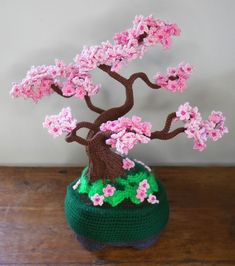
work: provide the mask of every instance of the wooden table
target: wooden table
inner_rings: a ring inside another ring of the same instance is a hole
[[[109,248],[100,252],[92,253],[83,249],[66,223],[63,211],[64,198],[67,185],[80,174],[82,168],[16,168],[0,167],[0,265],[130,265],[188,265],[196,266],[203,265],[223,266],[230,265],[235,265],[235,167],[212,167],[207,168],[183,167],[159,167],[154,169],[166,185],[171,206],[171,212],[169,224],[156,245],[140,252],[130,248]]]

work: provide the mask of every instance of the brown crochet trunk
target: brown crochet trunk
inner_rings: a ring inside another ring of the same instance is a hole
[[[86,121],[77,123],[76,127],[72,131],[66,138],[66,142],[76,142],[86,147],[86,151],[89,158],[89,169],[88,171],[89,181],[94,181],[100,179],[106,180],[109,179],[114,180],[115,177],[124,175],[124,170],[122,166],[122,157],[111,150],[110,146],[106,145],[105,140],[109,137],[111,132],[101,132],[100,129],[101,124],[106,122],[115,120],[127,114],[132,108],[134,104],[133,85],[136,80],[140,79],[152,89],[159,89],[160,86],[150,81],[146,74],[142,72],[134,73],[128,79],[116,72],[111,71],[111,67],[106,65],[100,65],[99,68],[121,84],[125,90],[125,100],[122,105],[105,110],[94,105],[89,96],[85,96],[85,101],[89,109],[99,114],[94,122],[88,122]],[[165,127],[161,130],[152,132],[150,138],[153,139],[158,139],[165,140],[170,139],[185,131],[184,127],[177,128],[170,132],[172,122],[176,116],[176,112],[169,114],[165,122]],[[82,128],[90,129],[86,138],[77,135],[77,131]],[[73,97],[71,96],[64,96],[59,86],[53,84],[51,88],[60,95],[66,98]],[[142,42],[145,35],[144,35],[137,41]],[[178,77],[170,77],[171,80],[178,79]]]
[[[107,135],[102,132],[100,132],[95,135],[92,140],[88,145],[86,150],[89,158],[89,166],[88,175],[90,182],[94,181],[98,179],[103,179],[105,183],[108,178],[114,181],[115,177],[124,175],[124,170],[122,166],[122,157],[116,153],[111,150],[109,146],[105,143],[106,138],[107,140]]]

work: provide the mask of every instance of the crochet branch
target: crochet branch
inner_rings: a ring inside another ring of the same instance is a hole
[[[89,181],[97,180],[101,178],[114,180],[115,177],[124,175],[125,171],[135,167],[135,161],[126,157],[129,151],[138,143],[146,143],[154,139],[169,140],[182,132],[194,140],[194,148],[201,151],[206,148],[207,139],[217,140],[229,130],[224,125],[225,118],[221,112],[213,111],[206,121],[202,119],[197,107],[193,107],[186,103],[180,106],[177,111],[169,114],[165,122],[165,126],[160,130],[152,131],[152,125],[148,122],[142,122],[140,117],[134,116],[130,118],[124,117],[132,108],[134,104],[134,98],[133,87],[136,80],[140,79],[151,89],[163,89],[173,92],[183,92],[186,88],[186,83],[193,70],[191,65],[187,63],[181,63],[176,67],[168,67],[166,74],[156,73],[152,82],[144,72],[133,73],[130,77],[124,77],[118,73],[121,68],[133,60],[142,57],[150,47],[159,44],[166,49],[170,47],[173,37],[180,35],[180,28],[174,23],[170,23],[151,17],[137,16],[133,22],[133,27],[125,31],[115,34],[113,43],[107,41],[96,46],[84,47],[80,54],[76,55],[73,63],[66,65],[63,61],[56,60],[55,65],[34,67],[29,70],[25,78],[19,83],[14,83],[11,92],[12,97],[19,97],[30,98],[37,102],[45,96],[55,93],[66,98],[74,97],[85,101],[88,108],[99,115],[94,122],[78,122],[73,118],[69,107],[65,108],[57,115],[47,116],[43,125],[55,137],[59,136],[66,132],[66,142],[76,142],[85,146],[89,161],[88,173]],[[101,91],[101,85],[93,83],[92,72],[96,67],[114,79],[124,88],[125,100],[122,105],[105,110],[93,104],[91,97]],[[82,128],[90,129],[86,138],[79,136],[78,131]],[[184,125],[171,131],[171,124],[182,121]]]

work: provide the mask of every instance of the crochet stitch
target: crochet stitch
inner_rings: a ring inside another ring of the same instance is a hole
[[[77,235],[100,242],[107,244],[114,243],[123,242],[123,245],[128,246],[130,242],[144,240],[154,236],[158,236],[167,224],[169,213],[169,207],[165,190],[163,186],[159,180],[156,182],[159,189],[159,204],[149,204],[147,201],[137,205],[132,205],[127,202],[126,206],[122,204],[119,205],[114,208],[109,205],[102,207],[93,206],[92,202],[86,197],[74,190],[73,186],[76,182],[76,180],[68,186],[65,202],[65,213],[67,221],[70,226]]]
[[[143,165],[136,163],[135,169],[127,171],[125,177],[116,177],[114,184],[111,180],[106,180],[105,184],[102,179],[100,179],[94,182],[90,183],[87,176],[88,166],[84,169],[78,182],[72,187],[76,192],[82,194],[87,194],[88,196],[95,206],[99,205],[102,206],[105,202],[114,207],[121,203],[128,198],[133,204],[139,204],[144,201],[145,198],[148,198],[148,202],[151,202],[152,204],[157,203],[157,198],[154,202],[152,193],[158,193],[158,187],[157,182],[154,175],[147,171]],[[140,196],[141,192],[145,196]]]
[[[10,93],[12,97],[20,97],[32,99],[36,103],[45,96],[56,94],[65,98],[75,97],[80,100],[84,100],[89,109],[98,114],[94,122],[83,121],[79,122],[73,117],[70,107],[63,108],[58,115],[46,116],[43,126],[54,138],[66,134],[65,139],[68,143],[77,143],[84,146],[90,163],[83,171],[80,177],[68,186],[65,202],[65,213],[68,223],[77,235],[77,237],[86,248],[97,249],[106,245],[142,247],[150,246],[156,240],[168,221],[169,207],[164,187],[151,171],[149,167],[139,160],[128,158],[128,152],[138,144],[146,144],[153,140],[166,140],[171,139],[182,133],[195,142],[193,148],[200,151],[205,150],[208,138],[216,141],[228,132],[223,114],[218,111],[212,111],[207,120],[202,119],[197,107],[192,107],[187,103],[180,105],[177,111],[170,113],[166,118],[164,127],[159,130],[152,130],[153,126],[150,122],[144,121],[138,116],[125,117],[134,105],[134,83],[139,79],[151,89],[156,90],[163,89],[169,92],[183,92],[187,86],[187,82],[193,71],[193,67],[188,63],[181,62],[177,67],[169,67],[166,74],[157,73],[151,81],[145,72],[138,72],[126,77],[120,74],[119,70],[135,59],[141,58],[150,47],[159,44],[165,49],[170,48],[173,37],[180,35],[180,30],[177,24],[153,18],[152,16],[136,16],[132,27],[114,35],[113,42],[106,41],[98,45],[83,48],[80,54],[76,55],[72,63],[66,64],[60,60],[55,60],[55,65],[31,67],[22,81],[14,84]],[[96,106],[90,98],[102,90],[100,84],[96,84],[92,79],[92,71],[97,68],[119,83],[124,88],[125,100],[121,105],[106,109]],[[83,128],[90,130],[85,138],[78,135],[78,131]],[[177,123],[183,123],[183,125],[172,129],[172,125]]]
[[[128,79],[118,73],[121,68],[134,59],[142,57],[148,48],[159,43],[165,48],[170,48],[172,37],[180,35],[180,29],[175,23],[171,23],[148,16],[136,16],[133,22],[133,27],[114,36],[114,43],[104,42],[96,46],[84,47],[80,54],[76,55],[73,63],[67,65],[60,60],[56,60],[55,65],[47,66],[32,67],[23,80],[19,83],[14,83],[11,92],[11,96],[30,98],[37,102],[44,96],[50,95],[54,92],[65,98],[74,97],[85,100],[87,107],[99,114],[93,123],[85,121],[76,123],[69,108],[62,109],[59,115],[47,116],[43,125],[54,137],[66,133],[66,142],[76,142],[85,146],[89,161],[88,176],[90,182],[100,179],[109,179],[113,180],[118,176],[125,176],[125,170],[133,168],[133,162],[124,159],[120,154],[127,154],[137,143],[147,143],[151,140],[155,139],[168,140],[182,133],[186,133],[188,137],[194,139],[194,148],[201,151],[206,147],[205,143],[209,137],[216,141],[229,131],[224,125],[225,117],[221,114],[217,124],[212,121],[208,123],[188,123],[171,131],[171,124],[177,121],[184,121],[178,111],[169,114],[162,130],[151,131],[152,125],[148,122],[141,122],[141,117],[133,116],[132,118],[124,117],[132,108],[134,104],[133,84],[138,78],[145,82],[147,86],[153,89],[166,89],[172,92],[183,91],[186,87],[186,82],[192,73],[193,67],[187,63],[180,63],[177,68],[168,67],[166,76],[157,72],[152,83],[144,72],[133,73]],[[100,91],[100,85],[92,83],[92,72],[97,67],[124,86],[126,98],[124,103],[117,107],[106,110],[96,106],[92,102],[90,96],[94,95]],[[82,128],[90,129],[86,138],[81,137],[76,133]],[[199,122],[199,120],[190,118],[190,121]],[[211,117],[219,112],[212,111]],[[110,147],[116,149],[115,153]]]

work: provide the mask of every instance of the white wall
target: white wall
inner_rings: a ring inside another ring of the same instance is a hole
[[[165,51],[159,46],[151,49],[142,60],[135,61],[121,72],[127,76],[136,71],[145,71],[151,78],[157,70],[164,71],[169,65],[173,66],[184,60],[190,62],[195,67],[195,71],[184,94],[174,94],[164,91],[153,91],[147,88],[144,83],[137,81],[135,89],[136,105],[129,115],[134,114],[142,116],[144,120],[152,122],[155,129],[160,129],[168,113],[176,110],[177,106],[186,101],[199,106],[203,116],[207,117],[211,110],[222,110],[226,116],[230,133],[216,143],[208,143],[208,149],[202,153],[192,150],[193,143],[183,135],[169,141],[154,141],[147,145],[141,145],[132,150],[132,156],[143,160],[149,164],[163,164],[167,165],[180,164],[234,164],[235,160],[234,122],[235,100],[235,0],[216,0],[180,0],[176,1],[164,0],[154,0],[150,1],[134,0],[130,1],[122,0],[88,0],[84,1],[72,0],[23,0],[19,1],[9,0],[0,0],[0,114],[0,165],[83,165],[88,161],[83,147],[76,144],[68,144],[61,138],[53,139],[41,125],[46,114],[57,114],[63,107],[71,105],[72,109],[78,120],[85,120],[90,121],[95,118],[95,114],[87,110],[84,103],[75,99],[62,99],[55,95],[44,99],[37,104],[21,99],[12,100],[9,96],[12,81],[20,81],[31,65],[52,64],[55,57],[65,60],[68,64],[81,49],[84,44],[90,45],[99,43],[104,40],[111,39],[114,33],[128,28],[136,14],[148,15],[152,14],[156,17],[177,22],[183,31],[181,37],[174,39],[172,49]],[[106,108],[115,104],[120,104],[123,100],[123,88],[97,71],[94,77],[103,83],[103,91],[93,99],[98,105]]]

